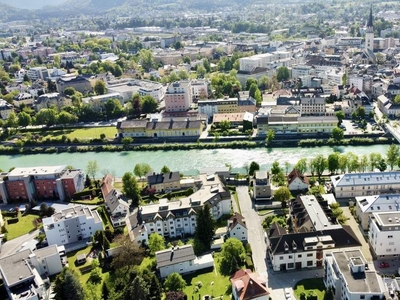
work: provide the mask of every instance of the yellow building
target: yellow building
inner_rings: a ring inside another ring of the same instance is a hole
[[[336,116],[311,116],[309,117],[298,117],[298,133],[302,134],[313,133],[332,133],[333,129],[337,126],[338,122],[338,120]]]

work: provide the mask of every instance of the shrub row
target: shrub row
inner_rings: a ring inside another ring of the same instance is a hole
[[[95,188],[95,189],[84,190],[76,193],[73,195],[73,199],[76,200],[82,200],[82,197],[86,196],[90,196],[95,197],[99,195],[101,190],[99,188]]]

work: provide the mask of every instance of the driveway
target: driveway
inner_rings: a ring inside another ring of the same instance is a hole
[[[2,258],[6,256],[14,253],[21,248],[21,245],[26,242],[28,242],[32,240],[39,234],[39,230],[35,230],[26,234],[11,240],[4,243],[1,248],[0,258]]]

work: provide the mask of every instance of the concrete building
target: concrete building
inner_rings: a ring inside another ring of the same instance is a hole
[[[84,94],[88,93],[88,92],[92,91],[92,87],[90,81],[86,78],[82,76],[78,75],[80,76],[73,77],[69,76],[61,77],[56,80],[57,91],[60,93],[64,93],[64,91],[67,87],[71,87],[80,92]]]
[[[0,116],[2,120],[7,120],[12,112],[14,111],[14,107],[6,101],[2,99],[0,99]]]
[[[214,262],[212,254],[207,254],[198,257],[194,254],[193,245],[185,245],[183,246],[172,247],[171,249],[162,250],[155,253],[156,257],[157,265],[157,269],[159,270],[161,278],[165,278],[170,274],[174,272],[181,274],[186,274],[195,272],[200,270],[214,267]]]
[[[0,195],[3,202],[22,200],[31,202],[32,200],[59,199],[62,201],[69,199],[77,192],[83,190],[84,186],[84,175],[82,171],[78,169],[74,170],[70,170],[65,166],[44,166],[41,167],[15,168],[4,176],[0,181]]]
[[[120,102],[123,107],[125,103],[125,102],[122,96],[118,93],[107,93],[107,94],[88,97],[82,99],[82,103],[90,105],[94,108],[95,111],[101,111],[105,109],[104,105],[108,100],[112,100],[116,99]]]
[[[256,171],[254,175],[253,184],[253,197],[256,201],[259,200],[270,200],[273,194],[271,186],[271,178],[268,172],[266,171]]]
[[[49,75],[48,69],[44,67],[35,67],[30,69],[28,69],[26,74],[28,78],[32,81],[37,81],[35,80],[41,79],[45,81],[48,79]]]
[[[165,112],[183,112],[189,110],[193,98],[192,93],[191,81],[187,80],[186,81],[172,82],[168,87],[164,97],[165,107]]]
[[[356,214],[359,221],[361,225],[364,230],[368,230],[369,226],[370,218],[374,212],[386,212],[399,211],[400,198],[400,194],[379,194],[381,195],[363,196],[355,197],[356,203]]]
[[[384,292],[386,290],[382,279],[375,270],[369,268],[369,264],[365,259],[361,251],[357,249],[352,250],[344,250],[328,252],[325,254],[324,261],[324,276],[323,278],[326,288],[332,288],[335,295],[335,299],[357,300],[362,299],[385,299]]]
[[[32,95],[28,93],[20,93],[14,97],[13,102],[14,106],[19,108],[21,105],[22,104],[26,105],[27,106],[32,106],[34,102],[34,99]]]
[[[256,103],[255,99],[250,96],[246,97],[247,96],[239,98],[228,98],[228,97],[221,99],[216,99],[198,100],[198,109],[200,114],[207,115],[208,118],[212,118],[216,114],[237,113],[241,113],[248,112],[252,113],[256,112]]]
[[[379,212],[373,213],[371,217],[370,216],[369,233],[368,233],[370,248],[372,249],[372,253],[375,257],[380,259],[398,257],[400,253],[400,212],[393,211],[391,212]]]
[[[111,81],[107,83],[107,93],[117,93],[123,98],[124,104],[132,99],[134,94],[138,93],[140,96],[144,96],[148,95],[152,97],[159,102],[163,100],[165,92],[163,85],[159,83],[147,80],[135,80],[131,79],[122,79]]]
[[[360,196],[366,196],[384,193],[390,193],[395,190],[400,190],[400,172],[394,171],[388,172],[377,172],[355,173],[350,173],[339,175],[331,176],[332,186],[332,190],[336,197],[337,198],[350,198]]]
[[[208,98],[208,86],[209,84],[207,80],[203,80],[197,79],[198,80],[193,80],[191,81],[192,93],[193,100],[204,99]]]
[[[231,238],[235,238],[243,242],[247,242],[248,238],[246,222],[243,216],[236,212],[235,212],[231,218],[226,222],[228,222],[227,227],[227,236]]]
[[[29,255],[29,261],[32,266],[42,275],[50,276],[55,275],[61,272],[63,268],[63,260],[61,257],[65,255],[65,250],[64,246],[51,245],[44,248],[38,249],[33,251],[33,253]]]
[[[230,279],[232,287],[232,300],[270,300],[269,294],[270,294],[266,287],[266,281],[259,274],[252,272],[248,269],[241,269],[236,272]]]
[[[96,210],[91,211],[88,207],[80,206],[81,205],[65,209],[47,218],[43,218],[43,228],[49,245],[64,245],[88,239],[94,235],[97,230],[104,230],[101,218]]]
[[[313,97],[301,97],[300,100],[300,112],[301,116],[325,116],[326,112],[326,105],[325,98]]]
[[[71,99],[66,97],[62,97],[62,95],[58,93],[48,93],[46,94],[40,95],[34,102],[34,106],[35,112],[39,112],[41,109],[45,108],[49,108],[52,106],[58,107],[56,108],[60,110],[64,107],[73,105],[72,104],[72,100]]]

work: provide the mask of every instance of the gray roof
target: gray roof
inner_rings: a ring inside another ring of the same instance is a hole
[[[3,279],[8,287],[11,287],[22,281],[24,281],[30,277],[34,277],[32,270],[27,260],[31,252],[28,248],[27,250],[16,253],[5,257],[0,259],[0,268],[3,278]]]
[[[150,174],[147,178],[149,186],[150,185],[165,183],[180,181],[180,173],[178,172],[169,172],[171,173],[163,174],[157,174],[153,173],[151,176]]]
[[[52,256],[59,253],[58,249],[56,244],[46,247],[42,248],[41,248],[34,251],[34,254],[39,258],[45,258],[51,256]]]
[[[331,180],[334,187],[350,186],[361,185],[359,186],[367,185],[371,186],[372,185],[380,185],[397,184],[400,179],[400,172],[396,171],[392,171],[390,172],[382,172],[360,173],[349,173],[341,175],[331,176]]]
[[[157,268],[159,268],[184,262],[188,261],[193,260],[196,258],[192,245],[185,245],[187,246],[182,246],[156,252]]]

